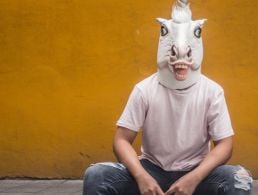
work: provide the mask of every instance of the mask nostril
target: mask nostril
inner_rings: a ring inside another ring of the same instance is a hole
[[[176,54],[176,48],[174,44],[171,49],[171,54],[172,56],[176,56],[177,52]]]
[[[189,59],[192,55],[192,51],[190,47],[188,49],[187,56]]]

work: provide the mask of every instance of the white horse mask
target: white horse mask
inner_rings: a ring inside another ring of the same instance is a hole
[[[201,73],[201,65],[203,57],[203,48],[201,34],[203,25],[206,19],[192,21],[191,17],[192,17],[191,11],[188,4],[188,0],[178,0],[173,8],[170,20],[159,18],[156,19],[161,25],[161,30],[158,49],[157,64],[158,62],[158,72],[159,82],[166,87],[172,89],[184,89],[189,87],[196,83],[200,77]]]

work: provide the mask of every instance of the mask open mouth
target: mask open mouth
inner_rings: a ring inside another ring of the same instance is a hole
[[[189,70],[192,66],[192,63],[186,62],[180,60],[180,61],[175,62],[171,62],[169,65],[170,72],[171,71],[174,75],[176,80],[181,81],[185,80],[187,77]]]
[[[176,57],[174,56],[170,56],[170,60],[169,61],[168,66],[170,70],[174,75],[175,79],[179,81],[184,81],[187,77],[190,68],[191,70],[193,66],[193,61],[191,57],[190,57],[187,59],[176,59]]]
[[[189,68],[189,66],[185,64],[177,64],[173,65],[173,71],[176,79],[180,81],[182,81],[186,79],[187,77],[188,72]]]

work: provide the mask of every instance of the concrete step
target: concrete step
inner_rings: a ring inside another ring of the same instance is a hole
[[[54,195],[81,195],[82,193],[82,187],[83,181],[81,180],[0,180],[0,195],[11,195],[9,194],[17,195],[27,195],[31,194]],[[258,180],[255,180],[252,195],[258,195]]]

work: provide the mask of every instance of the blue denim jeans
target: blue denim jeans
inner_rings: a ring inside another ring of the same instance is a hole
[[[118,163],[113,163],[99,163],[92,165],[85,171],[83,187],[83,195],[140,195],[139,189],[137,184],[135,180],[128,170],[122,164]],[[193,195],[250,195],[252,186],[252,179],[249,173],[241,166],[236,166],[224,165],[218,167],[211,172],[197,187]],[[173,183],[181,177],[188,173],[188,171],[165,171],[159,167],[155,165],[149,161],[144,159],[140,161],[144,168],[158,183],[163,191],[166,192]]]

